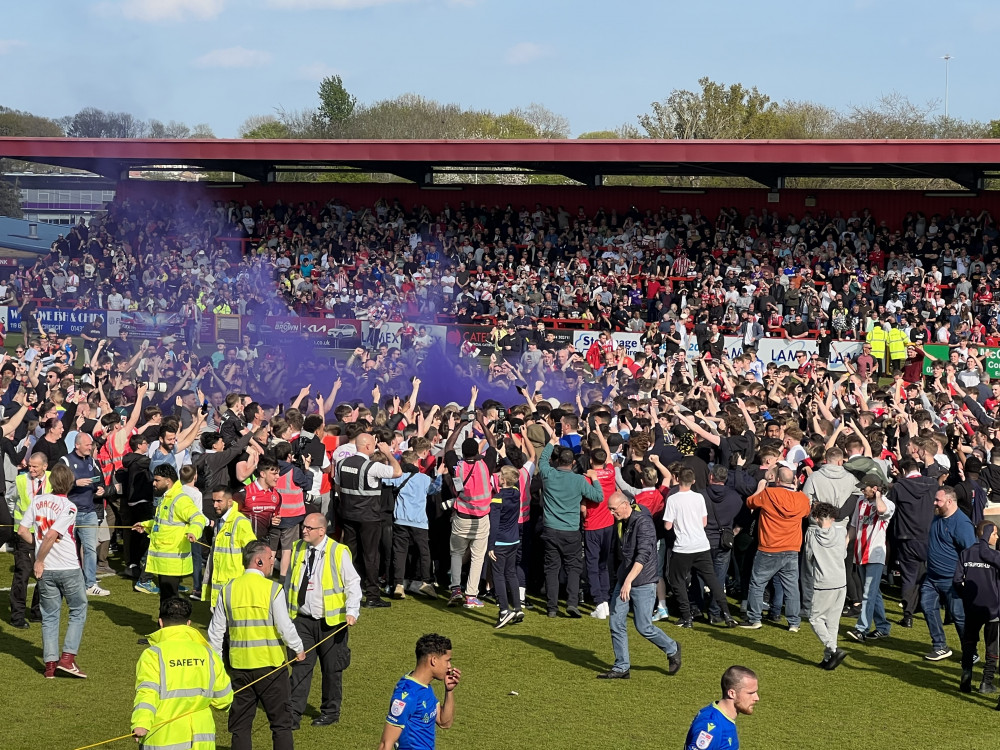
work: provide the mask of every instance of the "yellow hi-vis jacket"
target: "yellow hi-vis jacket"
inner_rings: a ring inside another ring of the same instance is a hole
[[[233,690],[222,660],[198,631],[186,624],[162,628],[149,636],[150,646],[141,654],[136,669],[136,692],[131,720],[131,729],[144,728],[149,732],[144,739],[142,747],[147,750],[215,750],[216,721],[210,709],[227,710],[233,701]]]
[[[19,525],[21,519],[28,508],[32,500],[36,493],[31,488],[35,481],[30,477],[28,473],[24,472],[17,475],[15,481],[15,485],[17,493],[17,500],[13,514],[13,523],[15,530]],[[44,475],[44,483],[41,492],[43,494],[52,492],[50,481],[50,472],[46,471]]]
[[[322,560],[321,582],[323,589],[324,621],[331,626],[346,622],[347,610],[347,596],[342,569],[343,561],[352,562],[351,553],[346,545],[339,544],[327,537],[327,545]],[[288,599],[289,616],[294,620],[298,613],[298,590],[308,583],[302,580],[309,544],[301,540],[293,545],[291,562],[285,583]]]
[[[243,574],[242,550],[245,545],[257,539],[252,526],[248,518],[242,514],[234,503],[215,536],[201,595],[202,601],[209,601],[213,610],[220,592],[225,584]]]
[[[193,563],[191,553],[191,543],[187,537],[188,532],[199,538],[209,521],[202,513],[191,497],[184,493],[184,487],[177,481],[164,495],[156,510],[153,520],[141,522],[150,538],[146,567],[147,573],[170,576],[184,576],[193,574]]]
[[[229,660],[232,667],[238,669],[254,669],[280,666],[286,662],[286,651],[272,614],[272,605],[284,608],[283,590],[281,584],[266,578],[251,569],[225,585],[220,596],[220,604],[225,610],[229,636]]]
[[[889,356],[891,360],[901,360],[906,358],[906,352],[907,346],[911,343],[905,333],[905,332],[897,328],[892,328],[888,333],[888,346]]]
[[[868,333],[866,337],[866,343],[870,344],[872,348],[871,354],[875,358],[880,360],[885,358],[886,346],[888,335],[882,327],[881,323],[876,321],[875,325]]]

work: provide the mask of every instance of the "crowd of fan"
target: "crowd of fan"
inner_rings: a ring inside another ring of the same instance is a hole
[[[513,540],[465,535],[456,552],[452,507],[475,464],[487,467],[492,492],[516,497],[517,565],[494,571],[516,600],[544,588],[547,613],[555,615],[563,579],[569,616],[580,616],[580,573],[595,616],[605,618],[616,556],[606,498],[621,491],[657,518],[658,583],[654,620],[666,619],[669,597],[687,628],[701,609],[711,623],[733,624],[722,590],[744,604],[749,629],[784,613],[793,632],[820,588],[805,523],[854,531],[843,568],[844,613],[860,619],[850,633],[860,643],[890,635],[879,589],[884,574],[901,571],[905,627],[922,608],[932,636],[931,661],[949,656],[937,602],[944,601],[961,637],[969,638],[955,569],[960,556],[993,531],[982,524],[1000,498],[999,385],[992,385],[978,348],[996,333],[997,230],[989,214],[925,218],[916,212],[896,231],[869,215],[785,217],[723,210],[713,223],[697,211],[578,213],[460,207],[434,215],[383,202],[356,212],[343,205],[173,207],[124,200],[90,230],[77,228],[34,270],[16,275],[11,293],[28,309],[25,343],[0,365],[7,483],[39,453],[50,463],[94,450],[105,481],[87,496],[99,518],[116,514],[128,525],[153,516],[152,469],[171,461],[192,489],[204,491],[206,516],[214,487],[238,488],[272,462],[339,526],[337,463],[357,451],[435,480],[384,491],[377,510],[379,550],[353,550],[371,602],[383,591],[435,593],[434,583],[451,591],[450,603],[479,608],[484,555]],[[328,362],[287,350],[222,344],[207,357],[170,334],[136,348],[126,335],[107,342],[96,329],[83,333],[88,366],[79,371],[72,338],[49,335],[31,326],[32,296],[72,296],[80,306],[212,310],[223,303],[240,312],[322,309],[343,317],[418,319],[453,310],[461,321],[497,315],[496,351],[485,371],[475,358],[455,361],[415,344],[416,334],[400,348],[358,348],[347,362]],[[826,371],[831,339],[870,336],[885,324],[910,340],[953,344],[952,356],[925,378],[918,366],[886,372],[868,349],[842,375]],[[605,334],[586,353],[551,340],[537,317],[592,318],[599,329],[643,332],[644,350],[630,357]],[[763,364],[753,351],[768,325],[780,325],[793,337],[819,330],[820,352],[799,354],[794,365]],[[84,535],[84,568],[91,593],[102,593],[94,574],[110,564],[95,538]],[[143,591],[141,539],[124,538],[124,569]],[[943,540],[931,515],[952,518],[956,506],[968,525]],[[726,357],[719,326],[729,323],[743,340],[743,354]],[[975,621],[1000,614],[1000,602],[970,602]],[[983,692],[991,692],[997,647],[988,642]],[[826,666],[839,659],[835,623],[824,641]],[[126,456],[105,449],[117,430],[128,431]],[[246,257],[228,237],[252,238]],[[963,645],[963,667],[975,655],[974,639]],[[281,530],[295,529],[301,517],[281,518]],[[463,555],[473,563],[463,584]]]

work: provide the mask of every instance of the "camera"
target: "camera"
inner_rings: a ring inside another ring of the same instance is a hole
[[[165,382],[146,381],[140,384],[143,385],[151,392],[166,393],[167,389],[167,383]]]
[[[497,408],[497,417],[492,428],[497,435],[504,435],[510,433],[510,424],[507,420],[507,414],[505,409],[501,407],[502,408]]]

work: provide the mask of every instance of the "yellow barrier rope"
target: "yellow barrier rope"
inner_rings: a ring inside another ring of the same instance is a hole
[[[235,691],[235,694],[247,689],[278,671],[298,660],[293,658],[253,681]],[[126,739],[134,738],[134,734],[130,733],[93,744],[75,748],[75,750],[86,750]],[[173,718],[153,726],[145,736],[150,736],[160,728],[172,722],[203,710],[203,708],[199,708]],[[336,628],[324,638],[302,653],[308,653],[348,626],[346,622]]]
[[[76,529],[85,528],[102,528],[110,530],[113,529],[132,529],[132,526],[114,526],[92,525],[78,525],[73,527]],[[212,545],[201,542],[195,539],[193,543],[195,543],[205,547],[211,549]],[[0,524],[0,528],[16,528],[16,526],[9,524]]]

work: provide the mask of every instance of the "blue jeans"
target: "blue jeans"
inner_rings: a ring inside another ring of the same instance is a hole
[[[933,579],[926,576],[920,588],[920,606],[924,613],[934,650],[943,650],[947,648],[946,637],[940,613],[940,605],[943,600],[947,612],[951,614],[958,636],[961,641],[964,631],[964,606],[961,598],[956,590],[952,579]]]
[[[203,547],[197,543],[192,543],[191,548],[193,567],[193,578],[192,591],[196,593],[200,593],[202,586],[202,582],[204,567]]]
[[[875,630],[886,635],[890,632],[891,624],[886,617],[884,603],[880,588],[882,572],[884,563],[870,563],[858,565],[863,581],[862,610],[855,628],[862,633],[867,633],[870,627],[874,625]]]
[[[620,597],[621,587],[620,582],[615,588],[610,600],[610,615],[609,622],[615,658],[614,671],[628,671],[630,667],[629,649],[627,631],[627,619],[631,603],[636,631],[660,649],[668,656],[672,656],[677,650],[677,644],[659,628],[653,625],[651,618],[656,596],[656,584],[652,583],[631,588],[630,602],[623,602]]]
[[[726,550],[716,547],[711,550],[714,572],[724,591],[725,587],[726,579],[732,553],[732,549]],[[708,611],[711,618],[716,618],[721,617],[721,609],[716,601],[710,598]]]
[[[785,613],[789,626],[799,626],[801,622],[798,571],[798,551],[790,551],[771,553],[758,550],[754,559],[748,595],[747,619],[752,622],[761,622],[763,607],[763,595],[767,584],[772,578],[776,578],[775,587],[777,593],[779,583],[784,596]],[[772,599],[772,611],[775,604]]]
[[[37,584],[39,592],[42,621],[43,653],[45,662],[59,661],[60,656],[59,641],[62,601],[65,597],[69,611],[68,624],[62,652],[73,654],[78,653],[87,615],[88,601],[82,571],[78,569],[45,571]]]
[[[76,538],[82,550],[82,570],[85,584],[88,589],[97,584],[96,570],[97,566],[97,557],[98,517],[95,511],[81,512],[77,514]],[[80,528],[84,526],[89,528]]]

